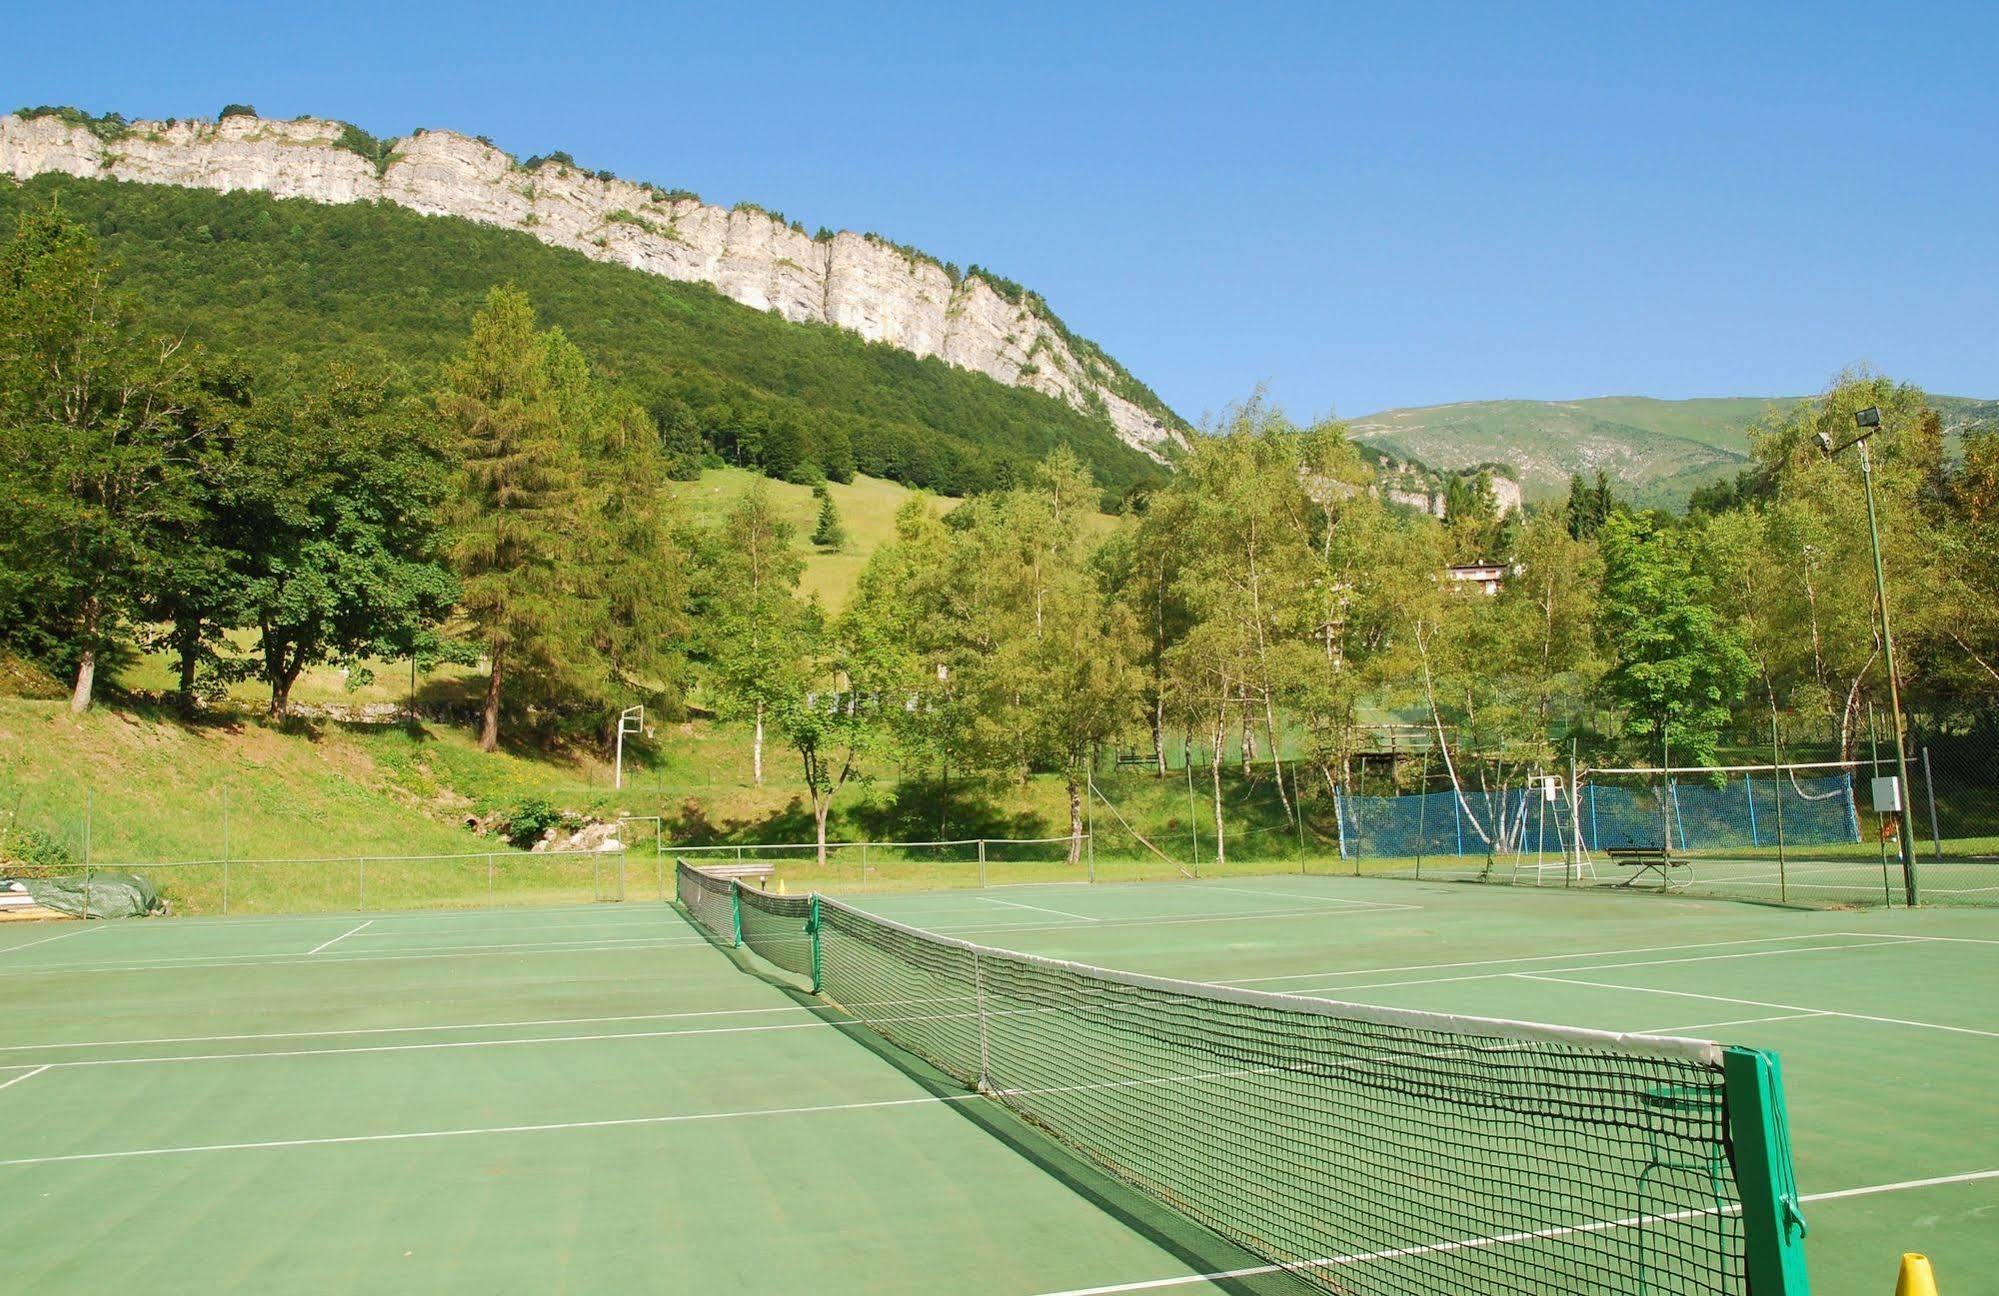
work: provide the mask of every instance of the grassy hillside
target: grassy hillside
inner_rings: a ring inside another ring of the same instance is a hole
[[[466,731],[305,721],[279,729],[245,713],[191,726],[142,705],[70,715],[64,701],[0,697],[0,855],[15,855],[30,835],[76,866],[138,867],[184,912],[217,912],[228,887],[231,912],[326,910],[592,899],[608,866],[591,855],[530,855],[463,827],[465,818],[503,813],[530,797],[594,819],[655,816],[669,844],[806,842],[812,833],[791,753],[770,751],[766,786],[751,784],[748,735],[741,727],[698,721],[659,727],[651,744],[628,752],[625,788],[613,789],[611,768],[592,757],[479,752]],[[981,786],[887,764],[841,794],[831,827],[836,841],[908,841],[940,838],[1046,838],[1066,832],[1066,793],[1053,776]],[[1099,808],[1096,852],[1104,876],[1170,876],[1197,855],[1212,873],[1212,822],[1202,786],[1192,830],[1184,781],[1105,769],[1100,787],[1135,829],[1172,859],[1161,859]],[[1232,868],[1257,872],[1334,865],[1329,808],[1307,799],[1314,823],[1303,843],[1285,823],[1269,783],[1230,771],[1224,779]],[[885,886],[968,884],[976,875],[976,851],[876,851],[864,876],[857,852],[840,854],[832,871],[815,870],[800,851],[777,855],[792,885]],[[1064,877],[1060,844],[990,849],[993,877]],[[647,897],[659,887],[650,820],[627,828],[629,895]]]
[[[843,459],[858,471],[954,494],[999,485],[1059,445],[1073,447],[1112,494],[1164,470],[1119,440],[1107,421],[1054,399],[824,325],[793,323],[730,301],[704,285],[682,284],[543,245],[529,235],[380,204],[323,205],[248,192],[227,193],[50,176],[19,184],[0,180],[0,228],[25,211],[59,200],[66,214],[97,231],[123,285],[142,298],[156,328],[185,334],[256,372],[276,372],[292,360],[373,359],[406,367],[412,384],[425,387],[462,343],[472,314],[492,285],[511,281],[527,291],[544,322],[560,325],[596,364],[636,391],[671,437],[703,438],[730,456],[783,473],[806,458],[830,470]]]
[[[779,511],[791,525],[806,555],[801,587],[833,611],[843,607],[857,577],[874,551],[893,537],[895,512],[917,492],[893,482],[861,476],[850,484],[828,483],[827,488],[848,535],[847,543],[834,553],[806,543],[816,524],[819,506],[809,487],[760,478],[757,474],[738,469],[709,469],[695,482],[671,482],[667,488],[679,501],[688,518],[702,525],[714,525],[754,482],[762,479]],[[948,511],[960,501],[942,497],[933,499],[940,511]]]
[[[1513,465],[1529,501],[1562,494],[1572,473],[1606,471],[1625,493],[1652,502],[1679,502],[1697,485],[1731,475],[1747,460],[1747,430],[1773,402],[1760,398],[1727,398],[1673,402],[1640,397],[1614,397],[1568,402],[1515,400],[1468,403],[1386,411],[1353,421],[1355,438],[1447,469],[1494,461]]]
[[[1749,459],[1748,430],[1773,410],[1789,406],[1795,397],[1728,397],[1670,401],[1644,397],[1607,397],[1570,401],[1504,400],[1388,410],[1353,421],[1355,439],[1449,470],[1494,461],[1514,466],[1529,500],[1552,498],[1564,492],[1571,474],[1606,470],[1626,495],[1642,503],[1678,507],[1696,487],[1731,476]],[[1999,419],[1999,402],[1942,396],[1931,398],[1952,429]]]

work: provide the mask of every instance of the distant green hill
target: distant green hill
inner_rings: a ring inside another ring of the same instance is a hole
[[[1388,410],[1352,421],[1353,434],[1362,441],[1446,470],[1495,461],[1512,466],[1529,501],[1560,495],[1572,474],[1606,471],[1627,495],[1642,503],[1677,506],[1698,486],[1733,475],[1749,459],[1748,429],[1797,397],[1737,397],[1676,400],[1621,396],[1567,401],[1504,400]],[[1952,431],[1972,423],[1999,419],[1999,402],[1953,397],[1934,397]]]
[[[1355,438],[1445,469],[1496,461],[1513,467],[1529,501],[1562,493],[1572,473],[1592,474],[1601,467],[1628,493],[1650,502],[1679,503],[1697,485],[1731,475],[1748,459],[1747,428],[1785,398],[1721,398],[1669,401],[1640,397],[1609,397],[1563,402],[1508,400],[1389,410],[1353,421]]]
[[[276,371],[292,358],[378,360],[407,367],[413,383],[428,384],[466,336],[472,314],[491,285],[511,281],[528,292],[544,322],[559,325],[599,366],[633,389],[652,410],[669,438],[698,451],[700,437],[730,460],[786,476],[806,460],[841,477],[853,471],[955,495],[1005,484],[1060,444],[1074,448],[1113,497],[1168,470],[1119,440],[1107,419],[1052,398],[822,324],[796,323],[735,303],[704,285],[675,282],[545,245],[527,234],[380,204],[325,205],[298,199],[45,175],[17,184],[0,177],[0,231],[9,230],[18,214],[59,201],[66,214],[97,231],[124,287],[140,296],[153,327],[186,335],[254,371]]]

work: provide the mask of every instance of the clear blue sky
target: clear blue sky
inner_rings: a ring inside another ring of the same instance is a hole
[[[1999,397],[1999,12],[1988,5],[1178,5],[812,6],[628,4],[246,6],[69,4],[15,6],[0,51],[0,99],[157,116],[211,115],[232,100],[271,114],[340,116],[382,136],[425,125],[487,135],[517,155],[565,149],[582,163],[730,202],[748,198],[812,225],[872,229],[959,263],[980,262],[1040,290],[1075,329],[1098,339],[1186,415],[1196,418],[1262,383],[1296,415],[1507,396],[1790,394],[1818,389],[1840,367],[1864,361],[1942,393]]]

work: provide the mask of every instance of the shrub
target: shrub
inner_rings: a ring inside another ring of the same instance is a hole
[[[130,134],[129,124],[122,114],[114,112],[93,116],[73,107],[45,105],[18,109],[16,114],[24,120],[52,117],[72,126],[84,128],[105,143],[112,143]]]
[[[382,140],[354,125],[342,123],[342,133],[335,142],[336,147],[352,152],[372,163],[380,176],[396,157],[392,141]]]
[[[0,846],[0,862],[5,862],[0,872],[28,871],[60,871],[73,866],[74,856],[66,845],[41,829],[26,826],[7,834]]]
[[[534,796],[522,800],[509,810],[501,824],[501,833],[508,842],[518,849],[528,849],[541,839],[547,829],[559,824],[563,818],[562,813],[545,800]]]
[[[255,117],[259,115],[254,106],[240,103],[232,103],[224,106],[218,116],[218,120],[226,120],[233,117]]]

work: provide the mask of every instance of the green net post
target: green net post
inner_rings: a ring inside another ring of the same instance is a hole
[[[731,883],[731,947],[741,947],[743,943],[743,930],[741,892],[743,884],[739,879]]]
[[[1775,1053],[1731,1046],[1724,1051],[1723,1064],[1730,1142],[1734,1153],[1747,1249],[1748,1289],[1752,1296],[1807,1296],[1809,1286],[1804,1251],[1806,1228],[1794,1175],[1785,1111],[1781,1067]]]
[[[820,903],[819,895],[815,891],[810,898],[810,915],[808,920],[807,931],[810,937],[811,990],[815,995],[820,993],[822,980],[822,961]]]

